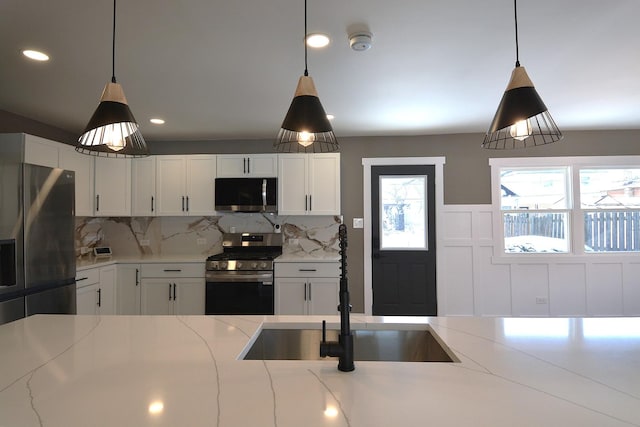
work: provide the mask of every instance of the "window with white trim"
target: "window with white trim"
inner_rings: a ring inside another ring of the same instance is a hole
[[[608,157],[514,158],[491,159],[494,215],[496,238],[500,243],[499,254],[541,254],[640,253],[640,156],[612,156]]]

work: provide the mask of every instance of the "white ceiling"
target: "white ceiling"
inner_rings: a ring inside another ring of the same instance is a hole
[[[512,0],[308,0],[308,32],[325,32],[333,43],[322,50],[309,50],[309,70],[326,111],[336,116],[333,124],[337,137],[362,135],[401,135],[486,132],[516,62]],[[304,68],[303,31],[303,0],[119,0],[118,5],[116,57],[116,75],[147,140],[271,139],[276,135]],[[640,29],[636,23],[640,13],[639,0],[521,0],[518,6],[521,61],[561,130],[581,129],[640,128]],[[79,133],[97,105],[102,89],[111,76],[111,0],[1,0],[0,5],[0,109]],[[349,49],[348,33],[366,28],[373,33],[373,48],[362,53]],[[52,58],[45,64],[26,60],[20,52],[27,47],[46,51]],[[148,119],[158,116],[167,120],[164,126],[151,125]]]

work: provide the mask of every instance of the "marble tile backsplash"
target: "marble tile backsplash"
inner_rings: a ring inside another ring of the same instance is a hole
[[[222,234],[232,232],[273,232],[276,224],[280,225],[283,236],[283,253],[315,256],[334,255],[338,253],[338,227],[340,223],[340,216],[280,216],[269,214],[245,214],[240,213],[219,216],[201,217],[76,217],[75,241],[77,257],[87,256],[94,247],[110,246],[115,256],[125,257],[147,255],[165,256],[169,255],[192,255],[205,257],[222,251]]]

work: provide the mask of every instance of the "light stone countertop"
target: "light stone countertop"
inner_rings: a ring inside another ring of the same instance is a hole
[[[447,317],[421,318],[379,318],[353,315],[353,328],[398,328],[398,323],[420,328],[430,326],[459,358],[461,363],[357,362],[353,373],[338,372],[336,361],[245,361],[236,359],[263,324],[292,327],[318,325],[322,317],[264,316],[108,316],[38,315],[0,326],[0,426],[204,426],[299,427],[332,426],[368,427],[415,426],[640,426],[640,318],[551,319]],[[330,327],[338,322],[337,316],[329,316]]]
[[[76,260],[76,270],[80,271],[92,268],[106,266],[114,264],[163,263],[205,263],[207,256],[205,255],[144,255],[142,256],[124,256],[101,258],[96,258],[92,257]]]

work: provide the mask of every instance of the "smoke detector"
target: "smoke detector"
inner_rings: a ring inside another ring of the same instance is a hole
[[[372,44],[372,34],[369,32],[357,32],[349,35],[350,47],[355,51],[365,51],[371,48]]]

